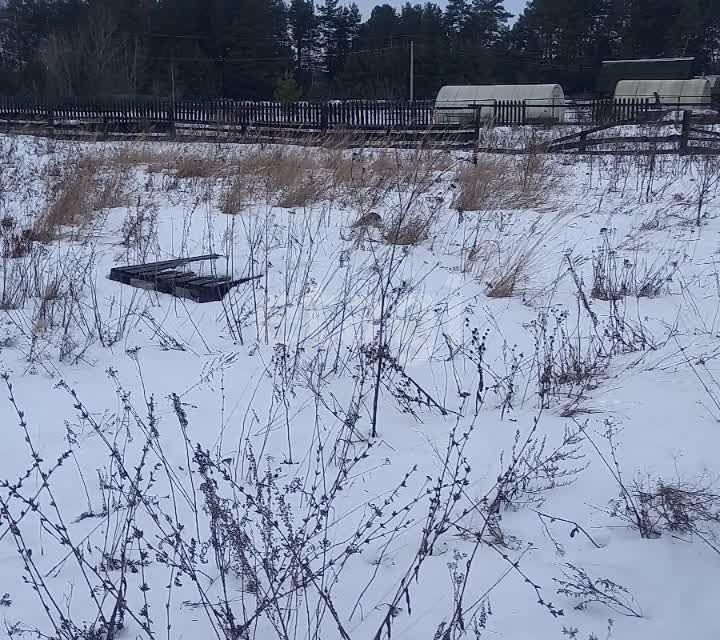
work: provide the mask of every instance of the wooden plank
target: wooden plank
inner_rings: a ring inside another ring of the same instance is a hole
[[[549,145],[548,150],[554,151],[562,149],[578,149],[609,144],[636,144],[640,143],[647,144],[673,144],[678,142],[681,137],[679,134],[664,136],[639,136],[617,137],[598,138],[588,139]]]
[[[690,133],[696,133],[704,135],[712,136],[720,138],[720,132],[693,127],[690,127]]]

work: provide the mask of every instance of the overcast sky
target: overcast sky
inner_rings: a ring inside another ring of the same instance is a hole
[[[370,12],[374,6],[386,3],[399,8],[404,4],[406,0],[355,0],[359,7],[365,19],[368,17]],[[521,13],[526,4],[526,0],[505,0],[504,4],[507,10],[517,16]],[[446,0],[431,0],[444,7]],[[427,0],[409,0],[414,4],[418,3],[423,3]],[[347,0],[348,5],[351,0]]]

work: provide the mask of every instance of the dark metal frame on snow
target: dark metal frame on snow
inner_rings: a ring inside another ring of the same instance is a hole
[[[191,271],[178,270],[192,263],[220,259],[220,254],[210,254],[201,256],[177,259],[137,265],[117,267],[110,270],[109,278],[120,283],[188,299],[200,303],[221,301],[231,288],[262,276],[258,276],[235,279],[225,276],[218,277],[212,276],[199,276]]]

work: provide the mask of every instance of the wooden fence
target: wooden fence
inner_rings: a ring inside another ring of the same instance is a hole
[[[534,114],[545,108],[557,110],[558,104],[546,105],[521,101],[496,101],[491,110],[471,105],[452,107],[454,111],[464,111],[469,114],[454,124],[438,126],[434,124],[436,109],[433,100],[402,101],[359,100],[286,103],[271,101],[129,99],[97,100],[72,100],[56,103],[33,100],[0,97],[0,121],[12,123],[41,123],[51,127],[87,127],[93,129],[111,128],[141,130],[173,130],[177,125],[189,128],[214,126],[222,128],[288,128],[324,131],[350,129],[374,131],[419,131],[428,129],[453,131],[477,129],[481,124],[508,125],[535,124]],[[564,106],[566,123],[593,124],[640,121],[658,110],[658,106],[646,99],[567,101]],[[678,103],[677,109],[697,108],[701,105],[685,105]]]
[[[307,127],[323,130],[338,128],[400,129],[427,128],[433,124],[434,102],[430,100],[409,102],[366,100],[282,103],[274,101],[190,100],[173,101],[158,99],[75,100],[58,103],[48,103],[36,100],[23,100],[11,98],[0,98],[0,120],[44,121],[49,124],[78,120],[194,125],[217,124],[240,127],[247,126]]]
[[[633,98],[627,99],[600,99],[591,101],[590,106],[590,115],[589,122],[593,123],[600,124],[638,120],[642,115],[650,111],[652,104],[649,99]]]
[[[665,108],[662,115],[671,119],[659,119],[648,123],[648,127],[635,131],[631,128],[625,128],[615,132],[609,131],[615,127],[614,123],[599,125],[548,141],[536,146],[532,150],[537,152],[593,154],[639,154],[720,155],[720,132],[700,126],[690,110],[683,110],[679,120],[676,107]],[[675,125],[675,132],[667,131],[667,124]]]
[[[499,125],[522,125],[527,124],[527,102],[515,100],[515,101],[508,100],[506,101],[497,101],[493,106],[493,114],[492,123]]]

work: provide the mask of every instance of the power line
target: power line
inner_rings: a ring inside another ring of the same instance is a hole
[[[147,59],[153,60],[175,62],[201,62],[206,63],[219,62],[231,64],[241,64],[263,62],[290,62],[294,61],[294,57],[277,57],[255,58],[234,58],[200,57],[168,56],[147,56]]]
[[[176,39],[197,40],[218,40],[218,35],[204,34],[167,34],[147,32],[118,31],[119,34],[143,37]],[[258,36],[252,35],[254,40],[280,41],[281,38],[274,36]]]
[[[147,59],[153,60],[181,62],[202,62],[206,63],[213,62],[221,62],[231,64],[240,64],[262,62],[292,62],[296,60],[292,56],[252,58],[211,57],[172,56],[147,56]],[[347,56],[359,54],[378,52],[393,50],[405,50],[405,47],[388,47],[384,48],[356,50],[351,50],[347,52]]]
[[[405,51],[407,47],[386,47],[384,48],[368,49],[354,50],[352,49],[347,52],[349,56],[350,55],[358,54],[363,53],[370,53],[387,51],[392,50],[401,50]]]

